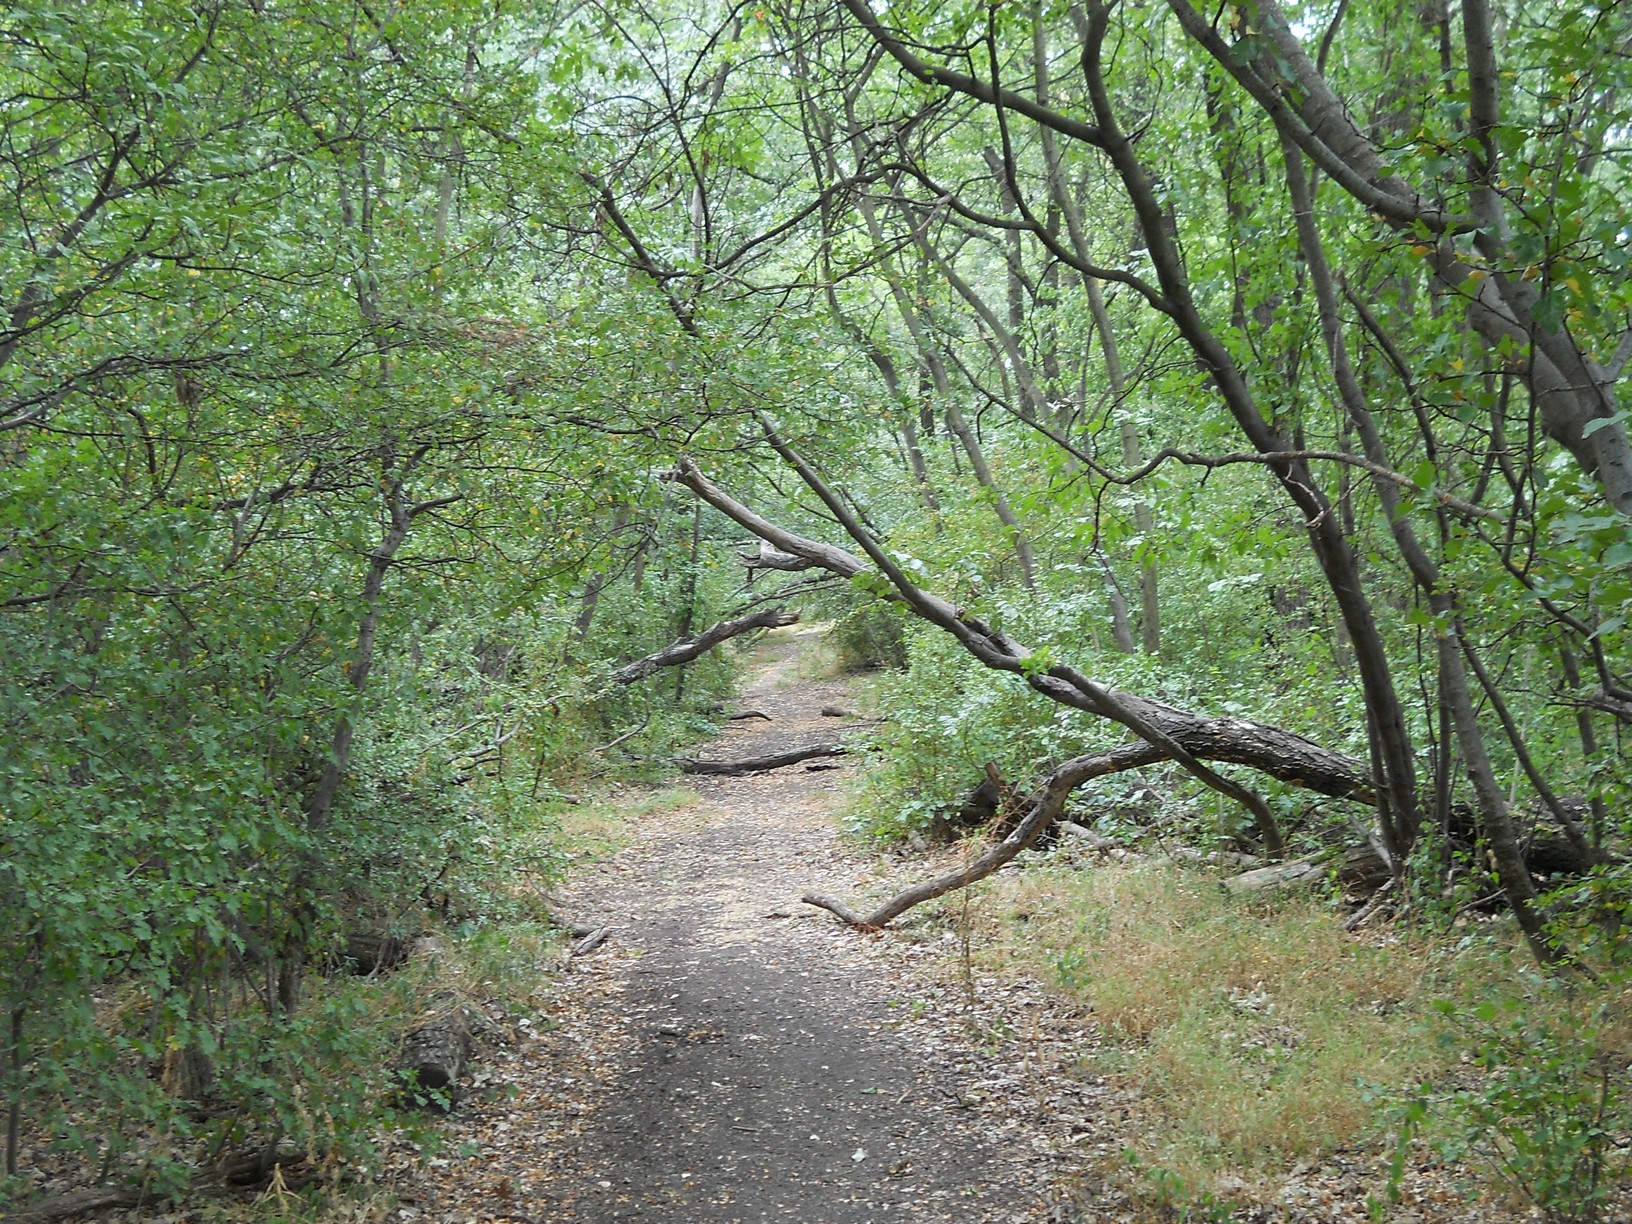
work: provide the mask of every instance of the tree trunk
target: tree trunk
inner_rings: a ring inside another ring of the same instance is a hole
[[[784,767],[814,759],[846,755],[849,750],[842,745],[828,744],[810,746],[762,756],[729,761],[714,761],[683,757],[678,763],[682,772],[687,774],[737,776]]]
[[[410,1032],[404,1039],[397,1069],[402,1082],[401,1094],[405,1101],[446,1112],[452,1107],[452,1092],[464,1070],[472,1048],[471,1031],[462,1007],[449,1000],[434,1019]]]

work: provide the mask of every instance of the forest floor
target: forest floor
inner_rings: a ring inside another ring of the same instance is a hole
[[[994,974],[972,962],[954,900],[937,914],[914,910],[883,936],[859,936],[798,899],[808,888],[852,899],[885,891],[932,868],[887,862],[845,846],[833,819],[853,755],[753,775],[695,781],[701,803],[633,819],[621,851],[580,868],[555,895],[559,910],[579,923],[611,926],[610,938],[540,994],[540,1017],[498,1024],[483,1043],[475,1088],[451,1114],[445,1151],[421,1175],[399,1182],[398,1221],[655,1222],[799,1221],[803,1224],[904,1221],[1013,1222],[1192,1219],[1363,1221],[1379,1178],[1375,1155],[1302,1169],[1258,1206],[1179,1217],[1132,1201],[1122,1155],[1138,1113],[1134,1090],[1095,1073],[1098,1038],[1091,1018],[1023,974]],[[707,749],[709,758],[730,760],[832,740],[855,720],[822,716],[822,706],[851,707],[850,682],[807,678],[811,629],[770,635],[739,705],[770,717],[733,722]],[[1391,1208],[1390,1221],[1477,1219],[1431,1209],[1426,1193],[1415,1208]]]
[[[1084,1018],[1032,982],[962,974],[958,936],[940,925],[907,920],[886,938],[859,936],[798,899],[810,888],[852,897],[877,884],[878,860],[844,848],[832,818],[851,755],[749,776],[695,779],[702,804],[641,818],[616,856],[581,869],[555,894],[559,910],[581,924],[612,926],[606,944],[572,963],[529,1035],[485,1051],[481,1088],[451,1116],[448,1155],[403,1200],[403,1220],[727,1222],[773,1220],[820,1224],[878,1221],[1064,1221],[1081,1218],[1083,1147],[1105,1142],[1106,1084],[1073,1071],[1084,1055]],[[739,705],[770,717],[733,722],[707,749],[709,759],[731,760],[833,740],[855,721],[822,716],[823,705],[852,706],[850,682],[801,677],[812,630],[771,635]]]

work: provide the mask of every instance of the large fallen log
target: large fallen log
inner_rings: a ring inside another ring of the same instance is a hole
[[[401,1096],[405,1102],[446,1112],[452,1107],[452,1092],[464,1070],[472,1048],[471,1030],[462,1006],[448,999],[427,1022],[414,1029],[404,1038],[397,1068],[402,1087]]]
[[[672,644],[621,667],[612,674],[612,682],[624,685],[635,683],[661,669],[688,663],[727,640],[755,630],[782,627],[796,623],[801,613],[778,607],[769,607],[746,615],[718,622],[700,634],[681,638]]]
[[[1238,897],[1286,888],[1294,885],[1313,883],[1325,877],[1326,870],[1316,858],[1304,858],[1251,870],[1222,881],[1225,891]]]
[[[761,756],[728,761],[715,761],[692,758],[682,758],[677,762],[681,771],[688,774],[737,776],[784,767],[812,759],[846,755],[848,750],[845,746],[836,744],[822,744]]]
[[[879,570],[895,589],[894,595],[921,618],[949,632],[972,656],[991,669],[1015,673],[1037,692],[1061,704],[1123,724],[1158,750],[1147,762],[1173,760],[1225,795],[1247,802],[1240,786],[1211,772],[1201,762],[1225,762],[1247,765],[1286,783],[1330,796],[1374,803],[1372,780],[1363,762],[1282,728],[1243,719],[1204,717],[1146,697],[1102,685],[1064,663],[1038,667],[1035,652],[965,610],[913,585],[881,549],[868,540],[870,563],[834,545],[807,539],[768,521],[711,483],[689,459],[682,458],[669,478],[681,483],[714,508],[784,551],[811,558],[815,564],[845,578]],[[824,496],[831,495],[813,474],[806,477]]]

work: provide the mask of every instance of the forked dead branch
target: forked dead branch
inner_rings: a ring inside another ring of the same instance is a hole
[[[1027,801],[1026,816],[1009,835],[965,868],[909,888],[867,915],[828,897],[812,894],[803,898],[859,929],[878,929],[914,906],[988,876],[1022,852],[1062,814],[1068,795],[1091,779],[1161,761],[1175,761],[1207,785],[1250,809],[1267,851],[1274,858],[1283,850],[1280,834],[1261,797],[1208,767],[1206,761],[1245,765],[1289,785],[1370,805],[1376,798],[1364,763],[1282,728],[1242,719],[1208,717],[1097,683],[1069,665],[1052,662],[992,626],[911,582],[822,480],[766,423],[767,439],[824,502],[871,560],[865,561],[842,548],[807,538],[769,521],[712,483],[689,458],[682,457],[669,477],[780,552],[808,559],[811,564],[848,579],[873,571],[889,584],[885,597],[905,604],[914,614],[952,634],[967,651],[988,668],[1012,673],[1049,699],[1123,725],[1140,737],[1136,742],[1072,759],[1057,767]]]

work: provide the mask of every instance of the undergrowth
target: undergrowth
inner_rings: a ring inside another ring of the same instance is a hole
[[[1230,1218],[1228,1203],[1247,1187],[1261,1188],[1296,1163],[1315,1164],[1339,1151],[1369,1151],[1380,1171],[1394,1152],[1393,1178],[1379,1171],[1373,1205],[1384,1219],[1410,1165],[1421,1156],[1468,1169],[1464,1193],[1495,1203],[1523,1201],[1560,1224],[1592,1222],[1626,1171],[1628,1143],[1624,1082],[1632,1040],[1625,983],[1565,988],[1537,978],[1498,924],[1478,924],[1447,934],[1398,928],[1381,934],[1347,935],[1326,899],[1306,892],[1248,901],[1228,896],[1207,873],[1157,862],[1085,870],[1049,864],[998,877],[987,912],[996,918],[977,954],[995,965],[1021,966],[1091,1012],[1106,1040],[1093,1069],[1134,1089],[1136,1117],[1123,1169],[1128,1191],[1172,1218]]]

